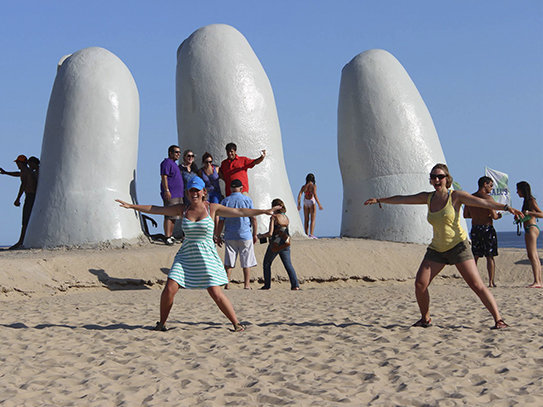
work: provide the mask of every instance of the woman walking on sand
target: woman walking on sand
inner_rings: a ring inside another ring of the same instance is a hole
[[[182,223],[185,234],[185,240],[176,255],[168,276],[167,282],[161,296],[160,307],[160,319],[154,330],[166,331],[166,322],[173,304],[174,298],[180,287],[192,289],[206,289],[219,308],[231,322],[236,332],[245,330],[236,316],[233,306],[220,287],[228,282],[223,264],[217,253],[213,240],[215,216],[230,217],[247,217],[264,214],[273,215],[273,209],[228,208],[219,204],[209,203],[204,199],[206,193],[203,180],[195,175],[187,185],[189,204],[186,208],[181,204],[165,207],[146,205],[134,205],[118,200],[121,207],[147,213],[171,216],[182,216]]]
[[[522,209],[523,214],[519,217],[516,217],[518,222],[522,222],[525,230],[525,243],[527,252],[531,265],[534,277],[534,282],[527,287],[531,288],[543,288],[543,284],[541,274],[541,264],[537,249],[537,240],[540,233],[540,227],[536,224],[537,218],[543,218],[543,213],[538,206],[536,200],[532,195],[530,186],[526,181],[517,182],[517,194],[524,199]]]
[[[299,211],[301,208],[301,203],[300,203],[302,194],[304,194],[303,206],[304,214],[304,229],[306,234],[310,238],[316,239],[314,233],[316,210],[317,203],[320,211],[323,209],[317,195],[317,189],[314,174],[310,173],[306,177],[306,183],[301,188],[297,198],[297,207]]]
[[[495,300],[492,294],[482,281],[472,254],[466,232],[460,225],[460,215],[459,211],[462,204],[489,209],[508,211],[515,215],[519,215],[520,211],[492,200],[484,200],[462,191],[449,191],[453,181],[446,164],[435,164],[430,173],[430,183],[434,188],[435,192],[422,192],[412,195],[368,199],[364,204],[368,205],[377,204],[426,204],[428,208],[427,220],[432,225],[434,234],[425,256],[416,275],[415,286],[415,293],[422,318],[412,326],[425,327],[432,325],[429,310],[430,299],[428,289],[429,284],[447,264],[454,264],[470,288],[475,292],[492,315],[495,322],[494,328],[499,329],[508,326],[501,317]]]
[[[257,236],[260,239],[270,238],[270,242],[264,257],[263,263],[264,285],[260,290],[269,290],[271,287],[271,265],[276,256],[279,255],[289,277],[291,286],[291,290],[300,290],[299,285],[294,267],[292,266],[290,254],[290,237],[288,229],[289,221],[288,217],[285,215],[286,209],[284,202],[280,199],[273,199],[272,206],[275,211],[270,220],[269,228],[268,232]]]

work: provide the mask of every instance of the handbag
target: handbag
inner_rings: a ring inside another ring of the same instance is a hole
[[[291,243],[290,242],[290,235],[287,226],[284,230],[280,231],[272,236],[270,239],[270,248],[272,252],[276,253],[281,251],[289,247]]]

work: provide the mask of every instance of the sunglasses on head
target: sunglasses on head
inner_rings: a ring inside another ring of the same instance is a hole
[[[447,177],[446,176],[445,174],[430,174],[430,180],[435,179],[441,180]]]

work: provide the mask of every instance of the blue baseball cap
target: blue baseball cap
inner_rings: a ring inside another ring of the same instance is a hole
[[[203,180],[199,177],[198,176],[194,176],[193,178],[189,180],[187,187],[187,190],[194,189],[201,190],[205,188],[205,184]]]

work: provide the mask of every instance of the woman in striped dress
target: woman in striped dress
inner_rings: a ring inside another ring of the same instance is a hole
[[[184,242],[176,255],[165,286],[161,296],[160,309],[160,319],[154,330],[167,330],[165,325],[173,303],[174,297],[180,287],[191,289],[206,289],[219,308],[232,323],[236,332],[245,330],[237,318],[231,303],[220,287],[228,283],[224,266],[216,250],[213,240],[215,216],[228,217],[248,217],[264,214],[273,215],[273,209],[228,208],[219,204],[209,204],[205,199],[206,192],[203,180],[198,177],[193,177],[187,186],[190,205],[186,207],[179,205],[164,207],[145,205],[134,205],[118,200],[122,207],[146,213],[173,216],[182,216],[182,223],[185,236]]]

